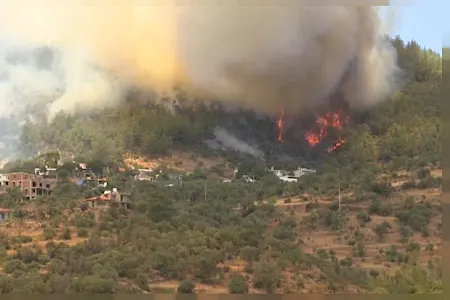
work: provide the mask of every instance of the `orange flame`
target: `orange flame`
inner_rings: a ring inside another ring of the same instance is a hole
[[[319,126],[318,132],[309,131],[305,137],[308,143],[311,147],[315,147],[318,144],[327,136],[328,132],[328,128],[332,128],[342,130],[348,122],[348,116],[342,117],[342,113],[326,113],[326,114],[318,118],[316,122]],[[329,152],[331,152],[340,147],[341,147],[344,142],[344,138],[340,138],[334,145],[334,146],[329,148]]]
[[[328,148],[328,153],[329,153],[341,147],[345,142],[346,141],[342,138],[338,138],[340,139],[332,146]]]
[[[282,143],[284,142],[284,109],[281,109],[281,113],[280,118],[279,118],[277,123],[278,131],[278,140],[281,144]]]

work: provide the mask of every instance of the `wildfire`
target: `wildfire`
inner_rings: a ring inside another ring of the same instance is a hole
[[[322,141],[328,134],[328,129],[333,128],[338,130],[342,130],[348,122],[348,116],[344,117],[342,113],[326,113],[326,114],[318,118],[316,122],[319,126],[319,128],[317,132],[312,131],[308,132],[305,137],[308,143],[312,147],[314,147]],[[328,152],[331,152],[338,148],[342,146],[345,141],[343,138],[339,138],[339,139],[333,146],[329,148]]]
[[[279,118],[277,123],[278,131],[278,141],[281,143],[285,142],[284,141],[284,109],[281,109],[281,113],[280,118]]]
[[[329,153],[341,147],[345,142],[346,141],[342,138],[338,138],[340,139],[332,146],[328,148],[328,153]]]

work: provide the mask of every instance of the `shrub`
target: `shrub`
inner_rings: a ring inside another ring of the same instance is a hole
[[[79,228],[77,231],[77,236],[81,238],[87,238],[89,235],[88,231],[86,230],[88,229],[83,228]]]
[[[52,240],[55,236],[56,234],[54,230],[50,228],[45,228],[43,232],[44,238],[46,240]]]
[[[71,240],[71,232],[69,228],[66,228],[63,232],[61,238],[64,240]]]
[[[180,283],[177,289],[178,293],[187,294],[193,294],[196,286],[194,282],[190,280],[185,280],[181,282]]]
[[[228,284],[228,289],[230,293],[235,294],[243,294],[248,293],[248,289],[249,289],[248,285],[244,276],[240,274],[233,274]]]

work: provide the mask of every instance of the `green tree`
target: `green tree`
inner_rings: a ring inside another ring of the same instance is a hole
[[[253,284],[255,288],[263,289],[269,294],[273,294],[280,285],[281,281],[281,274],[280,270],[278,266],[272,262],[264,261],[259,263],[255,267],[253,280]]]
[[[228,289],[230,293],[235,294],[244,294],[248,293],[249,288],[245,278],[243,275],[239,274],[233,274],[229,282],[228,283]]]
[[[379,239],[382,240],[383,238],[388,232],[391,227],[391,226],[388,222],[384,222],[380,224],[376,224],[375,231]]]
[[[190,280],[185,280],[181,282],[180,283],[177,289],[178,293],[185,294],[193,294],[196,286],[194,282]]]

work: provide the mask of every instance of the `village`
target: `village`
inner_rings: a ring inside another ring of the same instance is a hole
[[[0,195],[7,193],[9,189],[17,189],[20,193],[21,201],[32,200],[38,197],[50,195],[58,183],[58,168],[44,167],[46,168],[35,168],[34,173],[19,172],[15,172],[4,174],[0,174]],[[108,182],[108,177],[104,176],[104,172],[95,172],[85,163],[76,163],[76,167],[67,180],[79,186],[89,186],[93,188],[101,187],[103,191],[102,195],[87,198],[82,200],[89,209],[106,209],[110,207],[112,203],[127,208],[131,208],[131,191],[120,191],[115,186],[109,189]],[[132,168],[135,175],[130,179],[133,181],[142,181],[156,183],[161,183],[167,188],[173,187],[177,184],[182,184],[184,175],[179,173],[165,173],[161,170],[147,169],[138,169]],[[281,181],[288,182],[297,182],[300,177],[306,175],[315,173],[317,171],[310,169],[301,167],[291,172],[271,167],[269,171]],[[240,179],[237,179],[238,169],[234,169],[232,178],[223,179],[222,183],[228,183],[236,181],[240,181],[251,184],[257,182],[254,176],[246,175],[242,175]],[[6,220],[13,215],[13,210],[0,207],[0,222]],[[126,170],[120,167],[119,172],[123,172]],[[167,180],[159,180],[162,176]]]

